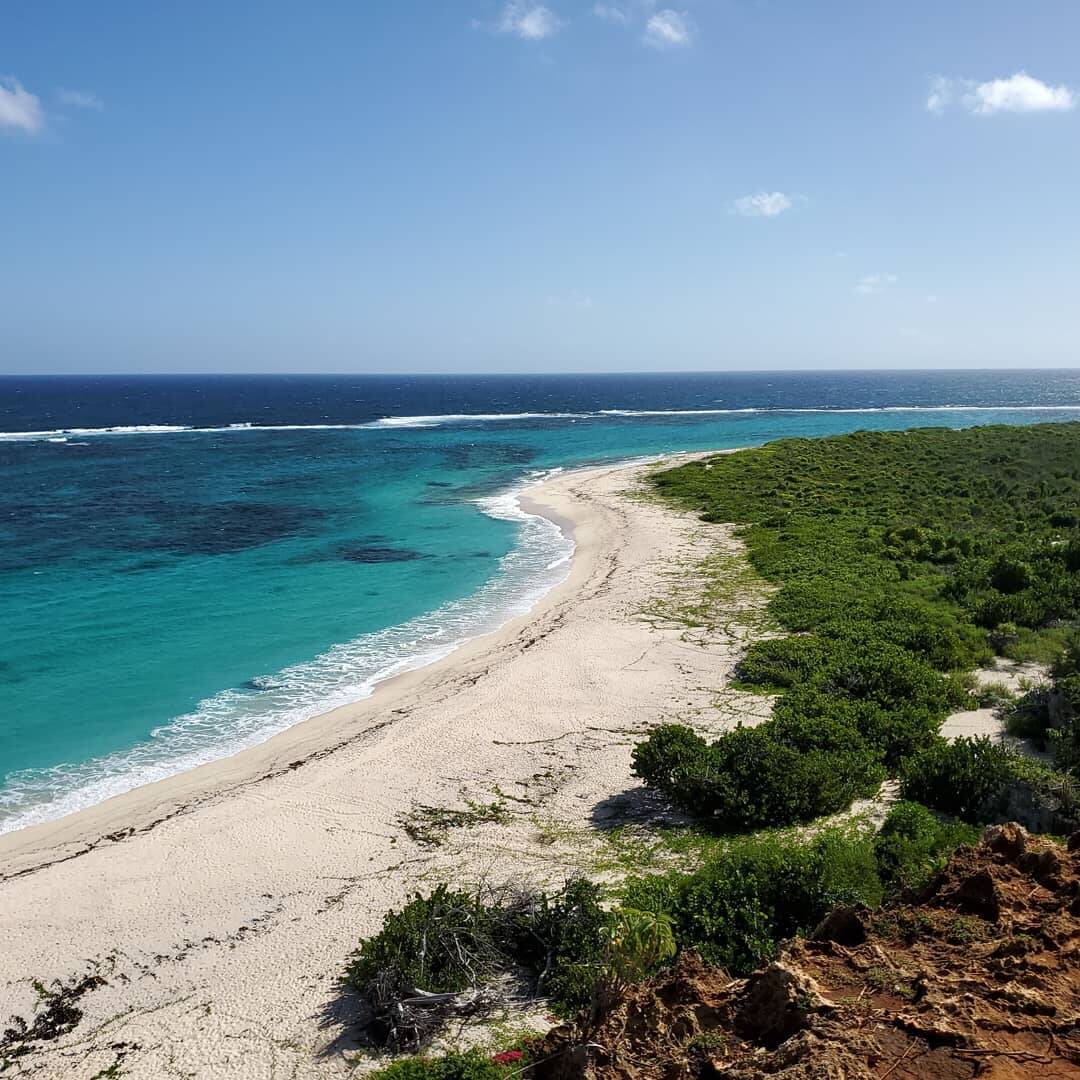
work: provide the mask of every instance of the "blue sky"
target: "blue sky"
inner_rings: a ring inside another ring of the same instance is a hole
[[[607,2],[468,0],[147,4],[6,0],[0,33],[0,371],[563,371],[1080,365],[1080,6],[1071,0],[873,3],[789,0],[611,0]]]

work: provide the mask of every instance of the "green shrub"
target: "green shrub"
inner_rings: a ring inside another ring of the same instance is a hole
[[[988,632],[988,643],[996,655],[1004,655],[1005,651],[1019,642],[1020,638],[1020,631],[1015,623],[1003,622]]]
[[[513,922],[513,938],[507,947],[515,962],[538,974],[536,991],[547,995],[554,1010],[569,1017],[587,1005],[605,956],[610,929],[615,917],[601,906],[603,891],[599,885],[584,878],[574,878],[562,890],[553,894],[542,894],[515,915]]]
[[[1080,503],[1080,471],[1066,464],[1080,459],[1080,424],[860,433],[819,439],[789,439],[661,472],[653,478],[658,490],[709,521],[740,523],[752,566],[777,588],[769,604],[770,615],[796,636],[753,645],[736,673],[743,683],[787,691],[776,706],[775,717],[800,722],[828,722],[857,730],[894,774],[906,758],[932,748],[941,720],[971,696],[961,680],[937,673],[966,671],[989,660],[996,649],[1021,660],[1052,657],[1066,634],[1062,626],[1080,618],[1080,546],[1075,509]],[[717,756],[694,747],[683,773],[716,801],[714,775]],[[776,767],[787,766],[780,750],[747,740],[747,747]],[[798,798],[779,803],[788,822],[810,812]],[[746,793],[744,783],[725,788],[725,803]],[[1061,758],[1080,767],[1080,749]],[[686,791],[681,804],[693,807],[698,795]],[[756,811],[746,821],[765,821]]]
[[[882,895],[870,835],[850,829],[829,829],[808,842],[780,834],[766,834],[734,840],[692,874],[672,873],[634,879],[624,885],[624,899],[628,906],[669,916],[680,948],[698,950],[708,961],[719,964],[735,974],[746,974],[775,953],[777,942],[798,932],[809,932],[837,903],[879,904]]]
[[[378,933],[362,941],[348,964],[345,977],[348,984],[361,993],[368,993],[375,983],[380,983],[387,995],[413,989],[435,992],[458,992],[487,978],[498,965],[500,955],[496,940],[496,926],[492,910],[478,893],[452,891],[445,885],[440,885],[428,896],[416,895],[404,908],[387,914]]]
[[[381,930],[362,942],[347,964],[344,981],[367,1000],[375,1018],[372,1034],[382,1043],[396,1047],[423,1046],[447,1018],[434,1009],[409,1010],[399,1004],[419,992],[454,993],[483,986],[501,972],[524,969],[534,975],[536,993],[546,995],[554,1011],[568,1016],[585,1006],[610,954],[611,932],[619,917],[601,907],[602,887],[578,877],[553,893],[463,892],[439,884],[428,896],[417,895],[400,910],[386,914]]]
[[[789,637],[759,641],[751,645],[734,672],[741,683],[767,689],[788,688],[806,680],[824,664],[828,655],[828,647],[820,637],[809,635],[794,635]]]
[[[738,832],[756,828],[807,821],[846,807],[855,797],[875,793],[884,775],[876,759],[854,729],[836,723],[805,724],[797,716],[751,728],[739,727],[709,744],[687,728],[677,725],[662,725],[633,750],[634,773],[666,795],[677,806],[723,832]]]
[[[1080,770],[1080,674],[1068,674],[1055,680],[1054,691],[1057,695],[1058,727],[1052,731],[1056,768],[1075,774]]]
[[[943,740],[916,755],[905,764],[901,779],[901,790],[903,797],[974,823],[984,820],[986,807],[999,795],[1016,775],[1016,753],[986,737],[958,739],[951,743]]]
[[[502,1055],[514,1059],[505,1063],[498,1062],[495,1057],[479,1049],[473,1049],[463,1052],[452,1052],[438,1056],[417,1056],[402,1058],[370,1074],[371,1080],[501,1080],[522,1069],[523,1064],[527,1063],[524,1053],[519,1059],[516,1054]]]
[[[635,746],[632,752],[633,772],[649,785],[658,789],[680,805],[696,797],[696,787],[709,772],[709,749],[707,741],[686,725],[664,724],[654,728],[645,740]]]
[[[891,808],[874,843],[874,852],[883,886],[891,893],[920,892],[942,868],[953,851],[962,844],[976,844],[980,830],[972,825],[943,823],[929,808],[915,802],[900,802]]]
[[[1006,704],[1003,709],[1003,717],[1007,734],[1016,738],[1032,740],[1041,747],[1045,747],[1049,724],[1049,714],[1051,691],[1045,687],[1035,687],[1019,698]]]
[[[882,760],[890,772],[894,774],[901,760],[933,742],[943,716],[920,707],[917,703],[892,707],[882,706],[876,702],[826,690],[818,685],[798,686],[777,702],[773,714],[778,722],[795,722],[826,725],[852,732]]]

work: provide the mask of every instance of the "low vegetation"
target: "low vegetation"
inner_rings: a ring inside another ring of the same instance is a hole
[[[967,672],[1000,653],[1022,659],[1060,653],[1080,608],[1080,425],[1056,424],[1031,427],[862,433],[817,440],[788,440],[658,473],[658,490],[709,520],[740,523],[753,569],[777,588],[768,611],[791,635],[753,644],[737,669],[739,685],[777,694],[773,719],[753,730],[735,729],[709,745],[678,724],[660,728],[634,751],[637,776],[722,833],[807,822],[874,790],[884,775],[898,776],[914,758],[925,768],[946,768],[937,730],[951,712],[980,704]],[[983,749],[977,768],[996,766],[982,780],[1000,795],[1017,774]],[[1063,766],[1080,759],[1070,727],[1059,740]],[[1061,699],[1080,698],[1080,675],[1062,675]],[[969,797],[986,802],[990,793],[968,791]],[[905,771],[916,786],[914,765]]]
[[[426,896],[417,894],[402,909],[386,914],[379,932],[361,941],[345,971],[345,983],[365,1000],[372,1014],[370,1031],[376,1042],[394,1048],[423,1046],[453,1015],[476,1013],[506,996],[547,997],[552,1008],[569,1016],[587,1005],[607,956],[618,919],[601,904],[601,886],[578,877],[553,893],[485,889],[453,890],[442,883]]]
[[[422,1055],[403,1057],[370,1074],[372,1080],[502,1080],[521,1073],[528,1064],[527,1053],[523,1050],[514,1049],[492,1054],[477,1048],[462,1052],[454,1051],[446,1054],[434,1056]]]
[[[905,762],[900,786],[904,796],[970,823],[997,823],[1018,819],[1037,832],[1069,833],[1080,828],[1080,793],[1073,775],[1049,767],[1009,746],[995,743],[985,737],[942,741]]]
[[[1031,739],[1040,749],[1051,751],[1057,768],[1075,777],[1080,777],[1080,632],[1071,629],[1066,637],[1062,650],[1051,665],[1049,682],[1033,686],[1021,697],[1008,705],[1005,710],[1008,731],[1017,737]]]
[[[629,906],[667,916],[672,922],[679,948],[696,950],[706,961],[717,964],[734,974],[746,974],[774,954],[777,944],[786,937],[811,930],[836,904],[878,905],[883,894],[875,860],[872,836],[866,829],[827,830],[808,842],[789,834],[764,834],[732,840],[692,873],[674,872],[631,879],[624,887],[623,897]]]
[[[840,721],[805,724],[796,719],[775,719],[755,728],[741,727],[709,744],[688,727],[672,724],[660,726],[633,751],[634,772],[687,812],[700,816],[720,832],[737,832],[810,820],[846,807],[856,797],[874,794],[884,776],[884,770],[855,727]]]
[[[442,1030],[451,1017],[474,1013],[501,1000],[547,997],[547,1007],[565,1017],[577,1017],[587,1027],[626,986],[653,973],[683,951],[691,949],[734,974],[746,974],[774,955],[782,940],[811,931],[838,904],[876,908],[884,898],[924,888],[956,848],[977,838],[978,829],[944,823],[927,808],[904,802],[892,810],[879,834],[862,822],[824,829],[808,840],[792,832],[766,832],[715,843],[696,868],[635,876],[606,897],[599,885],[579,877],[552,894],[495,893],[484,889],[454,892],[444,884],[387,915],[379,932],[361,942],[347,969],[346,981],[368,1001],[374,1019],[368,1030],[378,1044],[397,1050],[421,1048]],[[497,1080],[499,1062],[478,1052],[445,1058],[415,1057],[393,1064],[386,1080],[436,1079],[463,1076]]]
[[[969,824],[947,822],[918,802],[904,801],[893,806],[874,840],[874,855],[883,890],[887,896],[902,896],[921,893],[943,868],[952,852],[963,844],[974,845],[979,839],[980,829]]]

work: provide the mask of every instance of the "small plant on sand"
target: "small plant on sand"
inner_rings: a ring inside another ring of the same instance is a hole
[[[485,804],[466,799],[465,809],[455,809],[418,804],[400,818],[401,827],[412,840],[424,847],[438,847],[446,842],[450,829],[469,828],[488,823],[504,824],[508,817],[504,798],[499,798]]]

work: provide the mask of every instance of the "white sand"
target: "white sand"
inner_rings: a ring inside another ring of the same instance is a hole
[[[987,737],[996,742],[1006,741],[1005,722],[1000,710],[994,706],[954,713],[946,719],[941,728],[941,734],[947,739]],[[1047,669],[1041,665],[1032,663],[1018,663],[999,658],[995,667],[976,670],[973,674],[977,683],[982,686],[1002,686],[1016,695],[1024,693],[1024,687],[1045,681],[1048,677]],[[1031,747],[1025,746],[1026,751],[1036,757],[1046,757]]]
[[[697,588],[696,563],[713,552],[740,550],[730,531],[620,493],[640,477],[641,466],[564,474],[530,493],[530,505],[572,525],[577,546],[570,577],[525,616],[430,667],[384,684],[371,699],[306,722],[251,751],[116,798],[66,819],[0,838],[0,1018],[33,1012],[33,980],[68,979],[97,963],[109,984],[84,998],[85,1017],[74,1033],[17,1062],[6,1075],[88,1080],[117,1061],[126,1078],[296,1078],[349,1076],[354,1043],[352,1007],[335,986],[347,953],[406,894],[435,880],[558,879],[583,856],[574,837],[639,804],[643,794],[630,772],[630,745],[648,725],[676,717],[716,730],[728,715],[752,719],[768,707],[763,699],[726,691],[722,710],[713,707],[741,646],[741,615],[693,628],[640,615],[657,599]],[[422,847],[408,838],[399,819],[417,803],[462,808],[465,798],[489,803],[500,789],[508,796],[509,821],[453,831],[443,847]],[[755,600],[724,602],[750,617]]]

